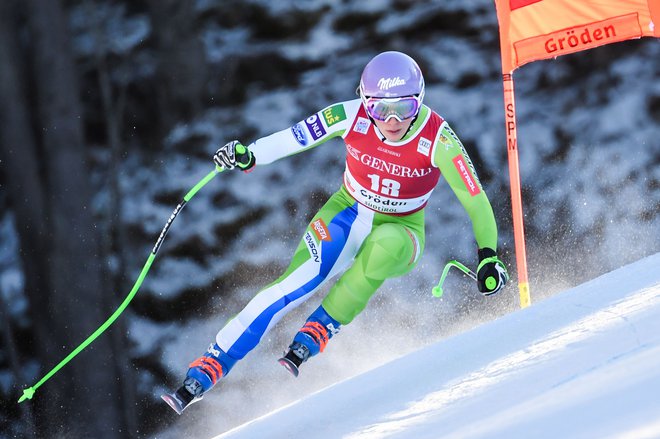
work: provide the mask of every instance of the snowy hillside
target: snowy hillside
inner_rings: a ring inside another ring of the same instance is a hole
[[[660,270],[659,253],[552,297],[530,308],[513,313],[400,358],[373,370],[332,386],[261,418],[216,437],[225,439],[254,438],[288,438],[295,432],[316,438],[531,438],[660,438],[660,368]],[[281,386],[305,386],[281,370]],[[213,430],[206,425],[188,433],[198,437],[212,437]],[[230,409],[218,401],[214,410],[223,411]],[[309,363],[303,373],[311,371],[315,365]]]

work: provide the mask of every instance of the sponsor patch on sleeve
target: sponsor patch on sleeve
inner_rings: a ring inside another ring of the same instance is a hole
[[[454,145],[450,139],[443,133],[442,132],[439,136],[439,141],[445,148],[445,150],[449,150],[450,148],[454,146]]]
[[[321,112],[325,121],[326,126],[329,127],[346,119],[346,114],[344,108],[342,104],[338,104],[327,108]]]
[[[310,133],[313,140],[316,141],[327,133],[321,122],[317,114],[315,114],[305,119],[305,123]]]
[[[319,241],[331,241],[330,233],[326,225],[323,220],[320,218],[312,223],[312,227]]]
[[[305,132],[305,130],[302,124],[303,123],[297,123],[297,124],[291,127],[291,131],[294,137],[298,143],[302,146],[307,146],[308,142],[307,136]]]
[[[467,164],[466,161],[462,155],[458,155],[452,160],[462,179],[471,196],[475,196],[481,192],[479,185],[475,177],[473,177],[474,174],[470,171],[471,167],[471,164]]]

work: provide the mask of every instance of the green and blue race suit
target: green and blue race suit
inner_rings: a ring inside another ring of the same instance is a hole
[[[310,297],[326,280],[343,273],[329,291],[321,304],[327,313],[341,324],[348,324],[362,311],[371,297],[384,280],[408,273],[418,261],[425,244],[424,207],[442,174],[471,219],[474,234],[479,248],[497,248],[497,228],[491,206],[463,145],[447,123],[436,113],[424,105],[403,140],[395,142],[387,141],[368,117],[359,98],[329,106],[289,128],[257,140],[249,146],[255,156],[257,166],[266,165],[284,157],[303,152],[320,145],[335,137],[341,137],[346,145],[346,165],[343,184],[311,220],[286,270],[277,280],[260,291],[237,316],[228,322],[217,334],[216,342],[223,351],[236,360],[243,358],[281,317]]]

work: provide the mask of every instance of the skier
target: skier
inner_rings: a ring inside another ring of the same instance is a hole
[[[302,363],[323,351],[330,339],[363,310],[371,296],[385,280],[408,273],[416,264],[424,248],[424,208],[442,173],[470,217],[478,249],[478,290],[485,295],[497,294],[507,282],[508,274],[504,264],[497,256],[497,228],[492,208],[463,145],[444,119],[422,103],[425,91],[423,75],[417,63],[406,54],[391,51],[378,54],[364,68],[357,93],[360,98],[331,105],[286,129],[260,139],[246,146],[235,140],[221,147],[213,157],[215,164],[224,169],[250,170],[254,165],[265,165],[287,156],[308,150],[336,137],[342,136],[347,150],[343,183],[310,222],[284,274],[257,294],[242,311],[221,329],[205,354],[190,364],[185,380],[179,390],[161,397],[179,414],[190,404],[197,401],[231,370],[233,366],[257,345],[264,334],[286,314],[311,296],[325,280],[343,272],[321,303],[297,333],[280,363],[296,376]]]

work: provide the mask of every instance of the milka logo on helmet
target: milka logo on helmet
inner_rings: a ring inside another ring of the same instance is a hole
[[[406,85],[406,81],[397,76],[398,77],[392,78],[382,78],[379,80],[377,85],[380,90],[388,90],[393,87],[402,85]]]

